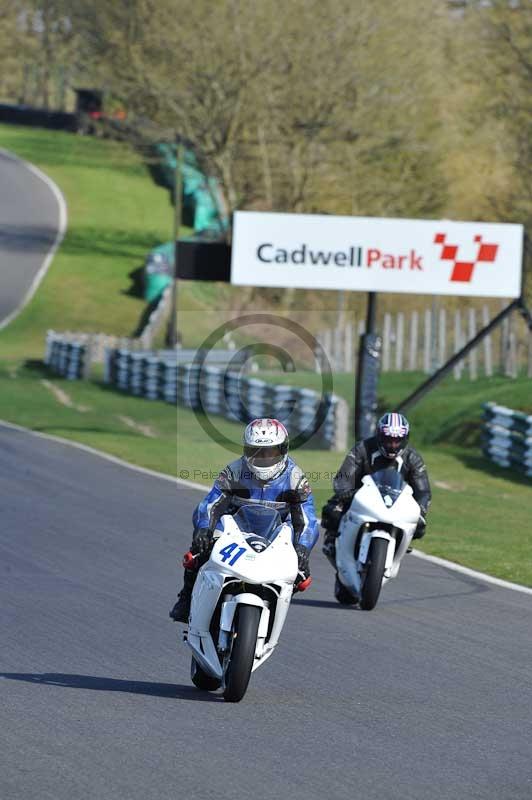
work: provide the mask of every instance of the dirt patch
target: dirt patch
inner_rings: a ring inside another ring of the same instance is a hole
[[[128,427],[138,432],[147,437],[151,438],[155,438],[159,435],[151,426],[142,424],[137,422],[131,418],[123,415],[118,415],[117,418],[118,420]]]
[[[437,488],[449,491],[459,491],[457,487],[455,487],[450,484],[443,481],[434,481],[434,486]]]
[[[74,402],[68,393],[51,382],[43,378],[40,382],[45,388],[51,392],[59,404],[77,411],[81,413],[85,413],[91,410],[90,406],[79,405]]]

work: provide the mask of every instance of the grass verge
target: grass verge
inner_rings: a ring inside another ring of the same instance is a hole
[[[0,364],[0,418],[34,430],[83,443],[102,450],[132,463],[176,476],[176,412],[173,406],[122,395],[100,383],[69,381],[52,376],[39,362],[25,364]]]

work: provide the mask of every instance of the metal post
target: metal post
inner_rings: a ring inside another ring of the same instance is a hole
[[[376,293],[371,291],[368,295],[367,315],[366,320],[366,334],[375,333],[376,305]]]
[[[177,346],[178,339],[177,317],[178,295],[178,246],[182,217],[183,170],[184,152],[184,145],[179,135],[176,135],[176,163],[174,177],[174,248],[173,271],[173,282],[172,299],[166,341],[167,346],[173,349]]]
[[[433,296],[432,302],[431,313],[430,345],[430,374],[434,373],[440,365],[438,363],[438,328],[439,306],[439,300],[438,296]]]
[[[355,410],[354,427],[356,440],[370,436],[374,433],[376,420],[377,400],[377,391],[382,343],[381,337],[377,336],[375,332],[376,304],[376,293],[370,291],[368,298],[366,325],[366,332],[360,337],[360,341],[355,388]]]

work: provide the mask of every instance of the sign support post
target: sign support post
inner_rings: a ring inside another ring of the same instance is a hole
[[[376,425],[377,397],[377,392],[382,344],[382,340],[375,329],[377,296],[376,292],[369,292],[367,304],[366,331],[360,338],[356,377],[355,382],[355,403],[354,426],[355,440],[366,438],[374,434]]]
[[[177,317],[178,289],[178,249],[182,216],[183,172],[184,150],[184,145],[182,139],[176,134],[176,164],[174,178],[174,246],[173,250],[174,256],[173,271],[172,294],[172,299],[166,339],[166,345],[173,349],[177,346],[178,340]]]

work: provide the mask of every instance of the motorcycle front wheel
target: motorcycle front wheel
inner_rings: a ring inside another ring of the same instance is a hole
[[[372,610],[376,605],[382,585],[388,547],[388,543],[385,539],[379,538],[374,538],[371,542],[369,550],[366,575],[361,592],[360,607],[364,610]]]
[[[247,689],[253,665],[256,647],[258,630],[261,614],[261,609],[255,606],[239,605],[235,615],[235,620],[233,626],[234,639],[229,662],[226,672],[225,680],[224,699],[229,702],[239,702],[243,697]]]
[[[192,656],[191,665],[191,679],[194,685],[199,689],[207,691],[214,691],[220,688],[221,685],[221,681],[211,676],[202,669]]]

